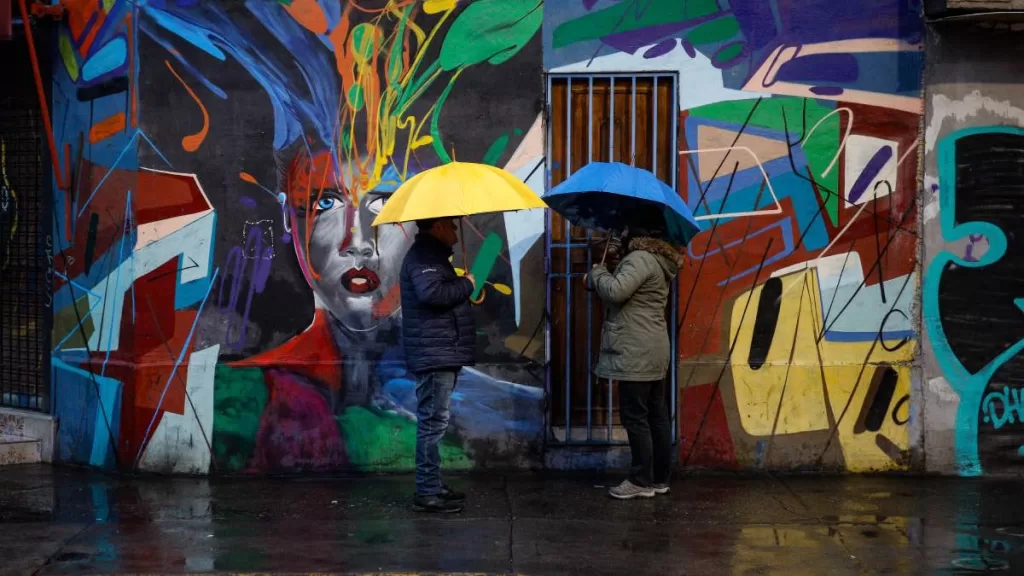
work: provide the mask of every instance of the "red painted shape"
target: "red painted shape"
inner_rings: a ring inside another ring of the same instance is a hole
[[[326,313],[318,309],[315,313],[313,323],[303,332],[274,349],[230,364],[233,367],[243,367],[280,368],[303,376],[331,390],[340,390],[342,377],[342,358],[330,330]]]
[[[104,179],[109,169],[83,160],[79,196],[80,202],[85,202],[99,183],[103,182],[78,219],[71,247],[55,257],[55,268],[73,279],[84,272],[85,250],[88,240],[89,219],[94,212],[99,215],[94,251],[98,259],[110,249],[119,250],[123,231],[127,191],[132,191],[132,224],[136,227],[179,216],[201,213],[212,208],[193,175],[168,173],[145,170],[127,170],[115,169]],[[54,292],[64,284],[62,279],[54,277]],[[125,245],[125,252],[133,250],[134,246]]]
[[[729,428],[720,388],[716,389],[715,383],[686,387],[680,396],[680,404],[679,408],[681,432],[680,453],[680,463],[685,463],[687,467],[700,467],[738,469],[733,440]]]
[[[12,38],[13,30],[12,25],[13,17],[11,0],[0,0],[0,40],[9,40]]]
[[[129,468],[149,439],[145,437],[147,428],[152,424],[151,437],[165,412],[183,414],[186,400],[185,388],[189,358],[194,348],[194,340],[186,342],[196,316],[195,310],[174,311],[175,288],[177,280],[178,259],[172,259],[135,282],[135,312],[133,317],[131,294],[127,286],[121,312],[118,348],[111,352],[108,360],[105,352],[94,352],[88,364],[89,370],[99,374],[106,360],[106,375],[122,382],[120,438],[118,445],[118,456],[121,465]],[[182,349],[186,349],[184,359],[175,371],[175,364]]]

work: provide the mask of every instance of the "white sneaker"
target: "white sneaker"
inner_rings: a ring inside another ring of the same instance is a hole
[[[659,483],[655,483],[652,487],[656,495],[662,495],[670,493],[670,486],[667,484]]]
[[[613,498],[621,500],[626,500],[636,498],[651,498],[655,496],[655,489],[651,487],[642,487],[634,484],[627,479],[619,485],[609,490],[609,495]]]

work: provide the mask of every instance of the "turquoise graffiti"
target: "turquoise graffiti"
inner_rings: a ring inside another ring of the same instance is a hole
[[[1024,250],[1013,231],[1019,230],[1020,210],[1013,203],[1024,188],[1024,177],[1017,167],[1024,156],[1024,129],[996,126],[964,129],[953,133],[938,143],[939,216],[944,246],[925,271],[922,294],[923,321],[940,369],[959,398],[955,427],[956,463],[962,475],[974,476],[1024,464],[1021,448],[1024,443],[1024,430],[1013,426],[1020,423],[1010,415],[1015,394],[1000,399],[1007,385],[1015,382],[1024,367],[1019,355],[1024,348],[1024,330],[1021,326],[1024,283],[1020,275],[1024,259]],[[987,238],[989,249],[979,256],[970,250],[962,256],[950,246],[967,241],[973,244],[980,237]]]

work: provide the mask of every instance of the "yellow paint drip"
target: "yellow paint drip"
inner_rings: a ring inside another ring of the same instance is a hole
[[[435,14],[454,9],[457,4],[458,0],[426,0],[423,5],[424,12],[428,14]]]
[[[76,57],[74,53],[75,51],[67,34],[61,33],[59,39],[59,50],[66,69],[70,77],[73,81],[78,79],[79,73],[79,69]]]

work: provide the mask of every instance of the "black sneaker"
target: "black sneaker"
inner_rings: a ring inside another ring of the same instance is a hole
[[[456,491],[452,489],[448,486],[442,486],[442,492],[438,496],[442,499],[449,502],[456,502],[460,503],[465,501],[465,494],[461,492]]]
[[[438,495],[428,495],[430,496],[415,495],[413,503],[413,509],[418,512],[435,513],[449,514],[462,512],[463,507],[463,503],[447,500]]]

